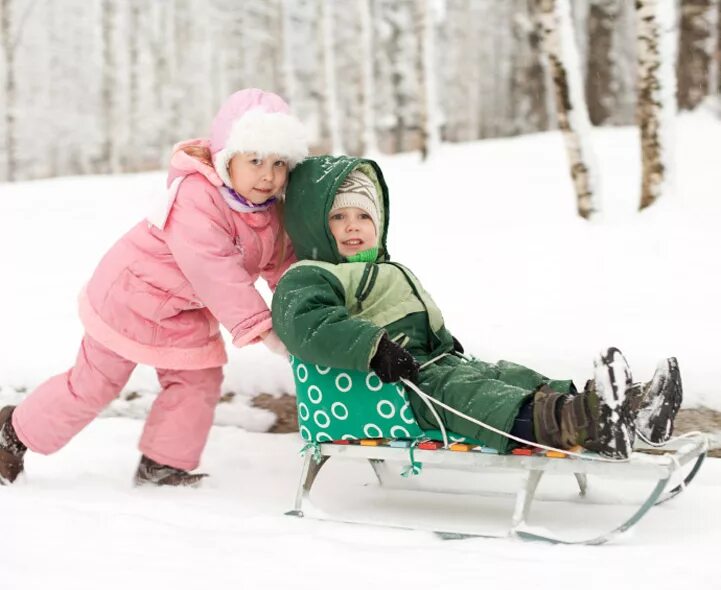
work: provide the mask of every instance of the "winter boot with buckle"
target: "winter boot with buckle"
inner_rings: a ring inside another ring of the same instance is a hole
[[[630,456],[634,440],[633,415],[626,393],[631,384],[631,374],[625,359],[618,349],[611,348],[594,362],[594,387],[577,394],[561,394],[544,385],[534,395],[534,435],[539,443],[556,448],[570,449],[578,445],[606,457],[623,460]]]
[[[6,485],[14,482],[24,469],[24,457],[27,447],[18,439],[12,424],[11,419],[15,406],[5,406],[0,411],[0,485]]]
[[[143,455],[134,478],[134,482],[136,486],[150,485],[159,486],[180,486],[199,487],[201,480],[209,475],[202,473],[190,473],[187,471],[158,463]]]
[[[669,440],[672,434],[674,421],[682,403],[683,393],[681,377],[676,357],[672,357],[663,360],[659,363],[651,381],[645,384],[641,383],[634,384],[629,391],[629,401],[632,411],[636,412],[635,429],[640,438],[646,442],[653,444],[661,444]]]

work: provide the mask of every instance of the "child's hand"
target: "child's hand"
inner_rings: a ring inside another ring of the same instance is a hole
[[[263,344],[272,352],[279,355],[286,357],[288,356],[288,352],[286,347],[277,335],[273,330],[269,330],[262,338]]]
[[[408,379],[415,382],[418,379],[419,365],[415,359],[406,349],[389,339],[386,333],[380,339],[376,353],[370,362],[370,366],[384,383],[389,383],[398,381],[402,378]]]

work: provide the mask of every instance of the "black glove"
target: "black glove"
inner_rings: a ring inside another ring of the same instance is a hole
[[[456,336],[452,336],[453,342],[453,351],[462,354],[464,353],[464,349],[462,345],[455,337]]]
[[[390,340],[387,334],[383,334],[379,342],[376,354],[373,357],[370,362],[370,367],[384,383],[392,383],[404,378],[414,381],[418,380],[419,364],[411,354],[401,346]]]

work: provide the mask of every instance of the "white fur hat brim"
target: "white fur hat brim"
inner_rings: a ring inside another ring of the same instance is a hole
[[[214,166],[219,176],[227,186],[231,186],[231,181],[228,169],[229,162],[236,153],[255,153],[262,157],[271,154],[276,154],[288,160],[289,169],[291,169],[308,155],[308,143],[306,130],[302,123],[293,115],[282,113],[269,113],[258,110],[251,110],[234,122],[224,147],[213,155]]]

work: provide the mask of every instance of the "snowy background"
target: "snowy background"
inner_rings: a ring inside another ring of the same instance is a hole
[[[591,224],[577,217],[560,133],[446,146],[423,165],[416,154],[380,157],[391,192],[390,250],[394,258],[412,268],[443,309],[447,324],[470,351],[485,359],[513,359],[556,377],[588,378],[594,353],[611,344],[622,348],[639,380],[649,378],[659,357],[678,355],[686,388],[684,407],[706,406],[721,410],[717,368],[721,281],[718,269],[721,169],[717,164],[721,123],[712,112],[704,110],[678,118],[675,196],[640,214],[636,210],[639,181],[637,132],[634,128],[596,129],[593,139],[604,175],[608,220]],[[96,420],[63,450],[47,458],[29,454],[25,481],[0,491],[3,541],[0,562],[3,589],[178,588],[361,588],[402,585],[437,589],[451,584],[554,588],[571,583],[590,589],[616,587],[709,588],[716,584],[715,556],[721,521],[713,507],[721,481],[721,465],[709,459],[696,484],[674,502],[656,509],[629,535],[609,547],[564,548],[502,540],[438,541],[427,533],[319,523],[282,516],[292,506],[300,467],[298,434],[270,435],[219,424],[213,428],[201,468],[213,475],[202,490],[132,489],[130,482],[137,460],[141,420],[115,417]],[[42,380],[72,364],[82,331],[75,310],[75,296],[106,248],[147,211],[152,195],[163,187],[164,175],[160,173],[69,178],[0,185],[0,304],[4,312],[0,342],[0,401],[20,398]],[[291,372],[282,359],[257,346],[231,352],[225,388],[239,396],[219,421],[264,431],[273,418],[243,403],[259,392],[292,392]],[[452,497],[439,501],[424,496],[391,501],[396,515],[441,528],[446,515],[483,527],[510,516],[511,504],[502,500],[464,501]],[[318,503],[375,514],[383,504],[371,494],[372,473],[366,465],[338,463],[319,476]],[[632,508],[639,491],[622,481],[599,482],[590,499],[602,503],[581,520],[563,516],[557,502],[541,502],[537,515],[544,526],[605,526]],[[137,370],[127,389],[153,392],[158,387],[152,370]],[[572,481],[552,481],[541,497],[574,498]]]

